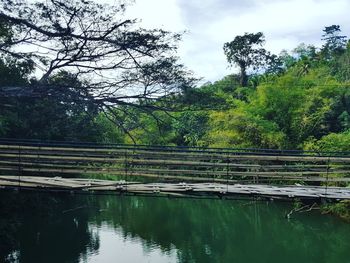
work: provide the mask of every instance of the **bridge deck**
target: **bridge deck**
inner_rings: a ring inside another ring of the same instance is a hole
[[[283,186],[255,184],[235,184],[205,183],[145,183],[118,181],[72,178],[21,176],[0,176],[0,188],[17,188],[49,190],[56,190],[79,191],[83,190],[90,191],[105,191],[142,194],[168,194],[179,195],[183,194],[190,195],[210,194],[217,195],[246,195],[270,197],[296,198],[317,199],[321,198],[339,200],[350,199],[350,188],[340,187],[297,186],[293,185]]]

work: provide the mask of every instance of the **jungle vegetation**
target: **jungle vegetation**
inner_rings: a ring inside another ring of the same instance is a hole
[[[56,1],[27,3],[1,0],[0,26],[0,137],[4,138],[150,144],[165,145],[181,145],[211,147],[231,147],[343,151],[350,151],[350,43],[338,25],[326,26],[319,36],[323,41],[322,48],[302,43],[293,50],[274,55],[264,49],[264,34],[260,32],[237,36],[230,42],[222,44],[229,65],[238,66],[239,74],[229,75],[218,81],[201,85],[176,58],[177,43],[182,35],[159,30],[140,29],[135,21],[114,19],[126,8],[123,4],[113,9],[88,1]],[[29,48],[23,49],[21,45],[40,47],[41,53]]]

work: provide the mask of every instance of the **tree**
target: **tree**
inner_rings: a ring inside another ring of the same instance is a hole
[[[16,96],[35,94],[40,97],[61,97],[63,93],[69,94],[64,97],[73,97],[81,102],[93,103],[101,110],[115,112],[119,105],[131,105],[150,112],[154,107],[153,100],[158,99],[165,99],[183,85],[188,85],[192,80],[182,65],[178,63],[175,54],[181,35],[168,32],[160,29],[148,30],[138,27],[135,20],[124,19],[125,4],[111,6],[87,0],[56,0],[31,2],[6,0],[0,0],[0,31],[6,32],[0,43],[0,51],[2,55],[26,61],[32,62],[37,81],[33,81],[26,86],[18,86],[16,90]],[[50,82],[50,77],[64,71],[69,72],[70,77],[79,80],[65,85]],[[0,87],[0,93],[6,94],[9,87]],[[9,28],[12,35],[7,34]],[[143,100],[142,106],[138,103]]]
[[[293,49],[292,53],[294,54],[297,59],[313,59],[317,56],[316,47],[312,45],[307,45],[304,43],[302,43],[297,46],[297,47]]]
[[[271,69],[272,68],[276,68],[277,62],[277,58],[275,55],[271,55],[268,51],[263,48],[262,47],[265,41],[264,36],[262,32],[256,33],[246,33],[242,36],[236,36],[233,41],[224,44],[224,52],[230,65],[237,64],[240,69],[240,82],[241,86],[246,87],[248,83],[248,78],[247,71],[249,68],[258,69],[259,67],[272,65]]]
[[[324,32],[322,36],[325,43],[322,48],[323,54],[324,54],[326,58],[328,58],[333,54],[340,53],[340,52],[345,50],[346,44],[346,36],[344,36],[340,35],[341,31],[340,26],[338,25],[332,25],[330,26],[326,26],[324,30],[322,31]]]

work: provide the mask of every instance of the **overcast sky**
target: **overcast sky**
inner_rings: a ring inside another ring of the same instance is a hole
[[[266,37],[265,48],[276,54],[284,49],[291,50],[302,42],[319,46],[323,28],[333,24],[340,24],[344,35],[350,36],[350,0],[135,0],[134,4],[128,7],[126,15],[141,19],[141,26],[149,28],[162,28],[177,32],[187,30],[180,45],[179,55],[183,63],[199,77],[201,77],[206,81],[215,81],[236,70],[228,67],[223,51],[223,44],[234,39],[235,35],[240,35],[246,32],[263,32]],[[115,0],[103,0],[112,4]]]

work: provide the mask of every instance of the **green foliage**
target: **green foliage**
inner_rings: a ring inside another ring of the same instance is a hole
[[[243,104],[235,109],[225,112],[216,112],[211,114],[209,123],[210,129],[205,138],[211,147],[231,147],[246,148],[252,147],[275,148],[284,148],[285,136],[282,132],[279,131],[277,125],[274,123],[264,119],[259,116],[253,114],[247,104]]]
[[[49,79],[49,83],[55,86],[61,86],[59,96],[53,97],[44,97],[6,96],[0,97],[0,136],[11,138],[53,140],[88,141],[115,142],[122,142],[123,135],[121,135],[117,128],[100,115],[97,108],[90,104],[80,99],[83,91],[79,90],[79,81],[72,75],[67,72],[60,72]],[[4,57],[0,62],[0,86],[7,87],[17,87],[17,85],[25,85],[30,87],[35,80],[28,81],[28,77],[33,69],[31,62],[11,59]],[[74,85],[75,89],[69,88]]]
[[[305,150],[327,151],[342,151],[349,152],[350,150],[350,130],[349,130],[342,133],[331,133],[322,137],[320,140],[316,140],[315,138],[311,138],[307,141],[305,142],[304,147]]]
[[[338,202],[340,203],[326,205],[323,207],[322,208],[322,212],[325,213],[329,214],[333,214],[349,222],[350,222],[350,202],[349,200],[346,200],[342,201]]]
[[[204,144],[201,140],[205,133],[207,129],[208,113],[203,111],[201,112],[195,112],[187,111],[180,114],[179,117],[174,120],[173,125],[174,128],[178,137],[177,145],[181,145],[198,146]]]
[[[183,93],[176,99],[181,103],[183,108],[192,108],[202,110],[208,110],[222,108],[227,108],[232,102],[236,98],[243,99],[243,98],[247,92],[239,88],[239,77],[235,75],[228,75],[222,79],[213,83],[208,82],[197,88],[189,88],[183,91]]]
[[[33,65],[31,61],[25,61],[27,60],[22,61],[10,59],[0,59],[0,67],[1,85],[3,86],[22,85],[27,83],[29,74],[33,69]]]
[[[233,109],[215,113],[210,115],[210,127],[208,135],[209,145],[222,146],[236,146],[283,148],[301,148],[303,143],[311,137],[319,139],[331,132],[338,132],[348,129],[350,117],[349,112],[350,99],[348,86],[344,85],[331,75],[328,67],[320,65],[311,67],[306,73],[300,76],[298,67],[299,61],[282,76],[270,80],[262,81],[255,91],[249,94],[247,101],[236,101]]]
[[[100,113],[95,117],[94,122],[94,124],[97,130],[94,141],[105,143],[122,143],[124,142],[125,134],[121,131],[119,127],[117,126],[106,117],[104,113]]]
[[[332,55],[336,55],[342,52],[344,49],[346,45],[346,36],[339,35],[341,34],[341,30],[339,25],[332,25],[330,26],[326,26],[324,30],[323,29],[324,34],[322,36],[325,43],[322,48],[322,54],[323,54],[325,58],[330,59]]]
[[[293,49],[293,53],[296,58],[299,59],[309,58],[312,59],[316,57],[317,56],[316,47],[312,45],[307,45],[304,43],[302,43],[297,46],[297,47]]]
[[[344,43],[345,38],[341,36],[339,27],[328,27],[324,37],[327,48],[340,47],[344,50],[340,53],[331,52],[328,57],[324,57],[324,49],[318,50],[313,46],[301,44],[290,53],[283,51],[278,60],[283,62],[283,73],[276,74],[268,72],[251,75],[246,87],[242,87],[242,75],[230,75],[213,83],[207,83],[199,87],[187,85],[182,86],[181,93],[171,95],[172,110],[170,114],[158,109],[164,106],[163,101],[154,102],[141,98],[136,103],[139,107],[132,107],[128,104],[116,106],[97,106],[90,102],[89,93],[80,87],[89,85],[84,81],[79,81],[74,74],[64,71],[59,71],[47,79],[49,86],[59,88],[54,90],[58,95],[53,97],[21,98],[12,97],[0,98],[0,136],[4,137],[94,141],[110,143],[127,143],[229,147],[281,148],[327,150],[348,150],[350,123],[350,74],[349,70],[350,44],[345,48]],[[271,55],[261,47],[264,42],[263,33],[239,35],[224,47],[229,63],[237,64],[245,69],[259,67],[259,72],[265,72],[261,67],[269,62],[266,58]],[[1,86],[32,85],[37,83],[36,79],[28,80],[33,70],[33,66],[30,60],[3,58],[0,61]],[[10,37],[10,29],[4,25],[0,30],[3,39]]]
[[[336,76],[339,81],[347,82],[349,85],[350,81],[350,42],[349,40],[345,51],[338,57],[333,61],[332,66],[332,74]]]
[[[128,124],[128,128],[129,136],[125,136],[125,143],[132,143],[152,145],[174,145],[175,135],[174,129],[172,129],[172,122],[173,118],[163,111],[153,111],[152,113],[136,112],[133,119],[127,119],[131,117],[127,115],[125,120]]]

